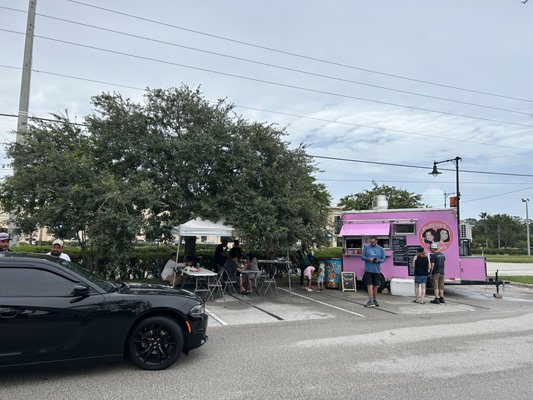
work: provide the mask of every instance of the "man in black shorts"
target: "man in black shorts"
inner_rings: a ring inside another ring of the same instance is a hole
[[[377,244],[377,237],[370,237],[370,244],[365,247],[360,258],[365,261],[365,272],[363,278],[363,283],[367,286],[367,290],[369,299],[365,306],[366,307],[380,307],[376,300],[377,290],[380,284],[381,279],[380,264],[385,262],[385,254],[383,248]]]

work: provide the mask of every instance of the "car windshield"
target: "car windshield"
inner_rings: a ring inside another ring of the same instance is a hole
[[[56,262],[63,267],[72,271],[82,276],[105,291],[110,292],[114,291],[117,287],[114,283],[107,280],[96,275],[75,263],[66,260],[60,259]]]

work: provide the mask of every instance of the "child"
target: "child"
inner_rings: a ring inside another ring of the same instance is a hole
[[[322,292],[324,288],[324,283],[323,285],[325,274],[325,266],[323,261],[320,261],[318,269],[317,278],[317,288],[318,292]]]
[[[315,272],[315,267],[311,266],[309,266],[305,268],[304,273],[306,290],[309,291],[313,291],[311,286],[312,280],[312,276]]]

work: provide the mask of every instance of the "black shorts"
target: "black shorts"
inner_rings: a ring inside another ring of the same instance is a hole
[[[367,287],[368,285],[379,286],[381,283],[381,275],[382,274],[378,273],[365,272],[363,276],[363,282]]]

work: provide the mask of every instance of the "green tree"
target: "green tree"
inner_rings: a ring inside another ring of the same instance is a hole
[[[490,215],[485,212],[480,214],[481,222],[474,226],[473,233],[474,238],[480,238],[475,241],[476,246],[484,242],[485,247],[499,248],[510,248],[517,247],[519,242],[524,236],[524,227],[523,222],[519,217],[502,214]]]
[[[150,238],[170,238],[170,228],[198,216],[209,219],[224,217],[237,228],[238,234],[252,246],[273,254],[300,240],[319,243],[325,225],[329,198],[324,186],[317,184],[312,177],[315,167],[302,145],[292,151],[284,140],[285,131],[274,126],[249,122],[233,115],[233,106],[223,101],[212,104],[206,101],[199,91],[183,86],[179,88],[147,90],[143,104],[135,103],[116,93],[106,93],[92,98],[93,113],[86,118],[87,131],[57,115],[56,121],[32,126],[26,135],[26,145],[11,144],[7,154],[13,159],[14,175],[2,184],[0,200],[5,208],[16,210],[17,220],[29,229],[36,225],[49,226],[56,236],[63,237],[69,232],[80,232],[91,241],[83,243],[85,263],[99,269],[106,265],[108,269],[126,276],[124,260],[130,251],[136,235],[143,231]],[[194,239],[189,241],[188,251],[193,251]]]
[[[366,190],[359,193],[346,196],[339,200],[338,206],[345,210],[368,210],[372,209],[372,205],[374,198],[378,195],[385,195],[388,200],[388,207],[392,209],[417,208],[424,207],[424,204],[420,201],[422,196],[417,194],[411,193],[405,190],[397,188],[393,186],[381,185],[383,186],[377,186],[371,190]]]

